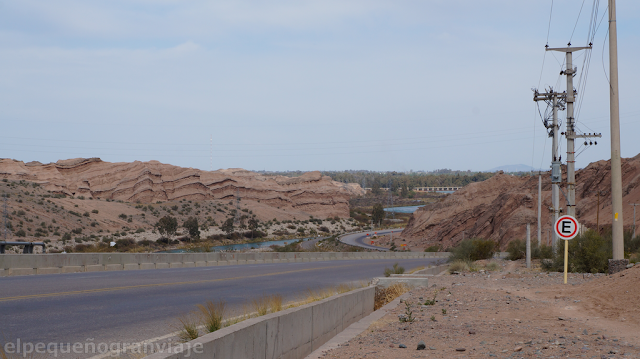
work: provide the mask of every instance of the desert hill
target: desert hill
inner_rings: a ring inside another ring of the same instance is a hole
[[[193,200],[197,201],[234,199],[239,195],[244,202],[251,201],[262,203],[262,207],[271,207],[282,211],[276,211],[270,218],[288,215],[313,215],[321,218],[332,216],[349,217],[348,200],[350,196],[360,194],[361,188],[356,184],[345,185],[334,181],[318,172],[310,172],[294,178],[279,176],[265,176],[241,169],[230,169],[214,171],[203,171],[191,168],[185,168],[164,164],[156,161],[124,163],[109,163],[96,158],[62,160],[54,163],[44,164],[37,162],[26,163],[8,159],[0,159],[0,177],[12,180],[24,180],[37,183],[49,192],[71,196],[82,196],[86,198],[142,203],[155,203],[159,201]]]
[[[353,230],[356,221],[349,219],[349,198],[362,193],[359,185],[338,183],[317,172],[310,172],[294,178],[262,175],[241,169],[218,170],[212,172],[163,164],[157,161],[125,163],[110,163],[93,158],[68,160],[45,164],[34,162],[27,163],[9,159],[0,159],[0,195],[7,196],[9,239],[47,241],[53,250],[69,244],[107,242],[121,238],[130,238],[135,241],[149,240],[154,241],[161,237],[153,228],[160,218],[167,216],[176,218],[179,225],[178,236],[184,235],[183,223],[190,217],[197,218],[204,238],[224,234],[221,226],[228,218],[235,218],[238,206],[240,223],[234,230],[246,234],[249,218],[257,219],[259,225],[257,231],[262,236],[283,238],[298,237],[319,233]],[[243,239],[235,236],[232,242]]]
[[[532,238],[536,237],[537,227],[537,208],[538,176],[520,177],[500,173],[483,182],[472,183],[438,202],[421,208],[414,213],[402,235],[410,247],[421,248],[431,245],[439,244],[446,248],[458,243],[464,238],[478,237],[496,240],[503,249],[510,240],[525,237],[527,223],[531,223]],[[589,164],[586,168],[576,171],[576,213],[578,221],[586,227],[596,229],[596,222],[601,228],[611,226],[611,193],[610,161],[600,161]],[[622,160],[624,225],[626,230],[631,230],[633,223],[632,203],[640,203],[640,154],[634,157]],[[542,174],[542,240],[545,244],[552,227],[552,214],[547,210],[551,205],[551,191],[550,172]],[[598,192],[600,192],[600,208],[598,213]],[[561,194],[561,208],[566,202]],[[563,168],[563,174],[566,179],[566,168]]]

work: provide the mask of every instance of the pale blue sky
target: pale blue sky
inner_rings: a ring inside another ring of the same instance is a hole
[[[442,168],[481,170],[518,163],[548,168],[550,146],[532,100],[531,87],[556,86],[563,59],[560,54],[544,54],[552,1],[475,0],[407,1],[194,1],[160,0],[95,1],[79,0],[0,0],[0,157],[47,162],[76,157],[100,157],[108,162],[151,160],[208,170],[210,166],[210,138],[213,134],[213,169],[235,167],[259,170],[430,170]],[[640,121],[639,84],[640,2],[618,0],[622,151],[624,157],[640,154]],[[603,46],[607,28],[606,16],[595,37],[584,100],[577,122],[584,132],[602,132],[604,138],[578,156],[577,167],[610,157],[608,113],[608,45]],[[585,45],[594,0],[555,0],[548,45],[563,46],[571,39],[573,46]],[[583,55],[575,54],[575,62],[581,71]],[[600,0],[599,15],[604,14],[607,4]]]

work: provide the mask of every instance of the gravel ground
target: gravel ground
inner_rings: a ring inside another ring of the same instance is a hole
[[[468,272],[455,275],[443,275],[430,278],[428,288],[417,288],[411,291],[406,300],[393,311],[374,323],[357,337],[324,354],[325,358],[518,358],[640,358],[640,319],[638,301],[640,294],[640,268],[636,267],[615,275],[570,274],[567,286],[563,284],[563,273],[549,273],[525,269],[522,262],[500,261],[502,270],[493,272]],[[407,315],[407,302],[416,321],[402,323],[398,317]],[[435,305],[423,305],[436,295]]]

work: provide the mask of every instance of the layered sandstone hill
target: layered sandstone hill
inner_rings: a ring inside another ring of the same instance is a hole
[[[485,181],[470,184],[438,202],[421,208],[414,213],[402,235],[409,243],[410,247],[423,248],[430,245],[439,244],[446,248],[458,243],[464,238],[476,237],[492,239],[498,242],[503,250],[510,240],[525,237],[527,223],[531,223],[532,238],[537,236],[537,220],[538,176],[526,177],[517,177],[501,173]],[[576,171],[577,186],[576,191],[576,213],[578,221],[587,228],[606,227],[612,224],[610,161],[600,161],[592,163],[584,169]],[[633,225],[633,215],[631,203],[640,203],[640,155],[622,160],[623,184],[623,203],[625,229],[630,230]],[[552,215],[548,209],[551,205],[551,193],[550,172],[542,174],[542,242],[546,243],[552,228]],[[566,201],[561,194],[561,208],[565,208]],[[566,168],[562,170],[566,181]]]
[[[318,172],[310,172],[294,178],[279,176],[267,176],[241,169],[230,169],[214,171],[203,171],[191,168],[185,168],[164,164],[156,161],[124,163],[116,163],[104,162],[98,158],[61,160],[55,163],[44,164],[37,162],[26,163],[9,159],[0,159],[0,177],[12,180],[25,180],[38,183],[47,190],[55,193],[99,199],[120,200],[128,202],[153,203],[159,201],[192,200],[197,201],[234,199],[239,195],[243,202],[252,201],[260,207],[270,207],[279,212],[290,210],[294,212],[321,217],[334,216],[349,217],[349,201],[350,196],[361,194],[362,190],[358,184],[345,185],[334,181]]]

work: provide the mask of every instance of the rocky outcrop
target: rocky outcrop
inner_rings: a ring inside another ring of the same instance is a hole
[[[530,223],[532,238],[537,236],[537,224],[538,176],[517,177],[499,173],[484,182],[473,183],[433,204],[421,208],[414,213],[402,235],[413,246],[418,247],[439,244],[446,248],[458,243],[464,238],[476,237],[492,239],[498,242],[503,249],[510,240],[525,237],[526,223]],[[576,215],[579,222],[589,228],[606,227],[612,224],[610,161],[597,161],[581,170],[576,171]],[[625,229],[632,229],[633,217],[631,203],[640,203],[640,155],[632,158],[622,160],[623,184],[623,204]],[[542,242],[546,243],[552,228],[552,216],[548,209],[551,205],[551,193],[550,172],[542,174]],[[561,207],[565,208],[565,201],[561,194]],[[563,172],[566,179],[566,167]]]
[[[270,206],[282,210],[290,209],[296,212],[321,217],[334,216],[349,217],[348,201],[351,196],[361,194],[362,190],[357,184],[346,185],[334,181],[318,172],[309,172],[294,178],[279,176],[267,176],[241,169],[229,169],[214,171],[203,171],[191,168],[185,168],[164,164],[157,161],[124,163],[115,163],[105,162],[97,158],[81,159],[61,160],[55,163],[43,164],[34,161],[29,163],[8,159],[0,159],[0,177],[15,180],[25,180],[37,182],[53,193],[61,193],[72,196],[83,196],[89,198],[119,200],[130,202],[153,203],[158,201],[191,200],[217,200],[234,199],[239,195],[242,201],[260,202],[260,207]]]

